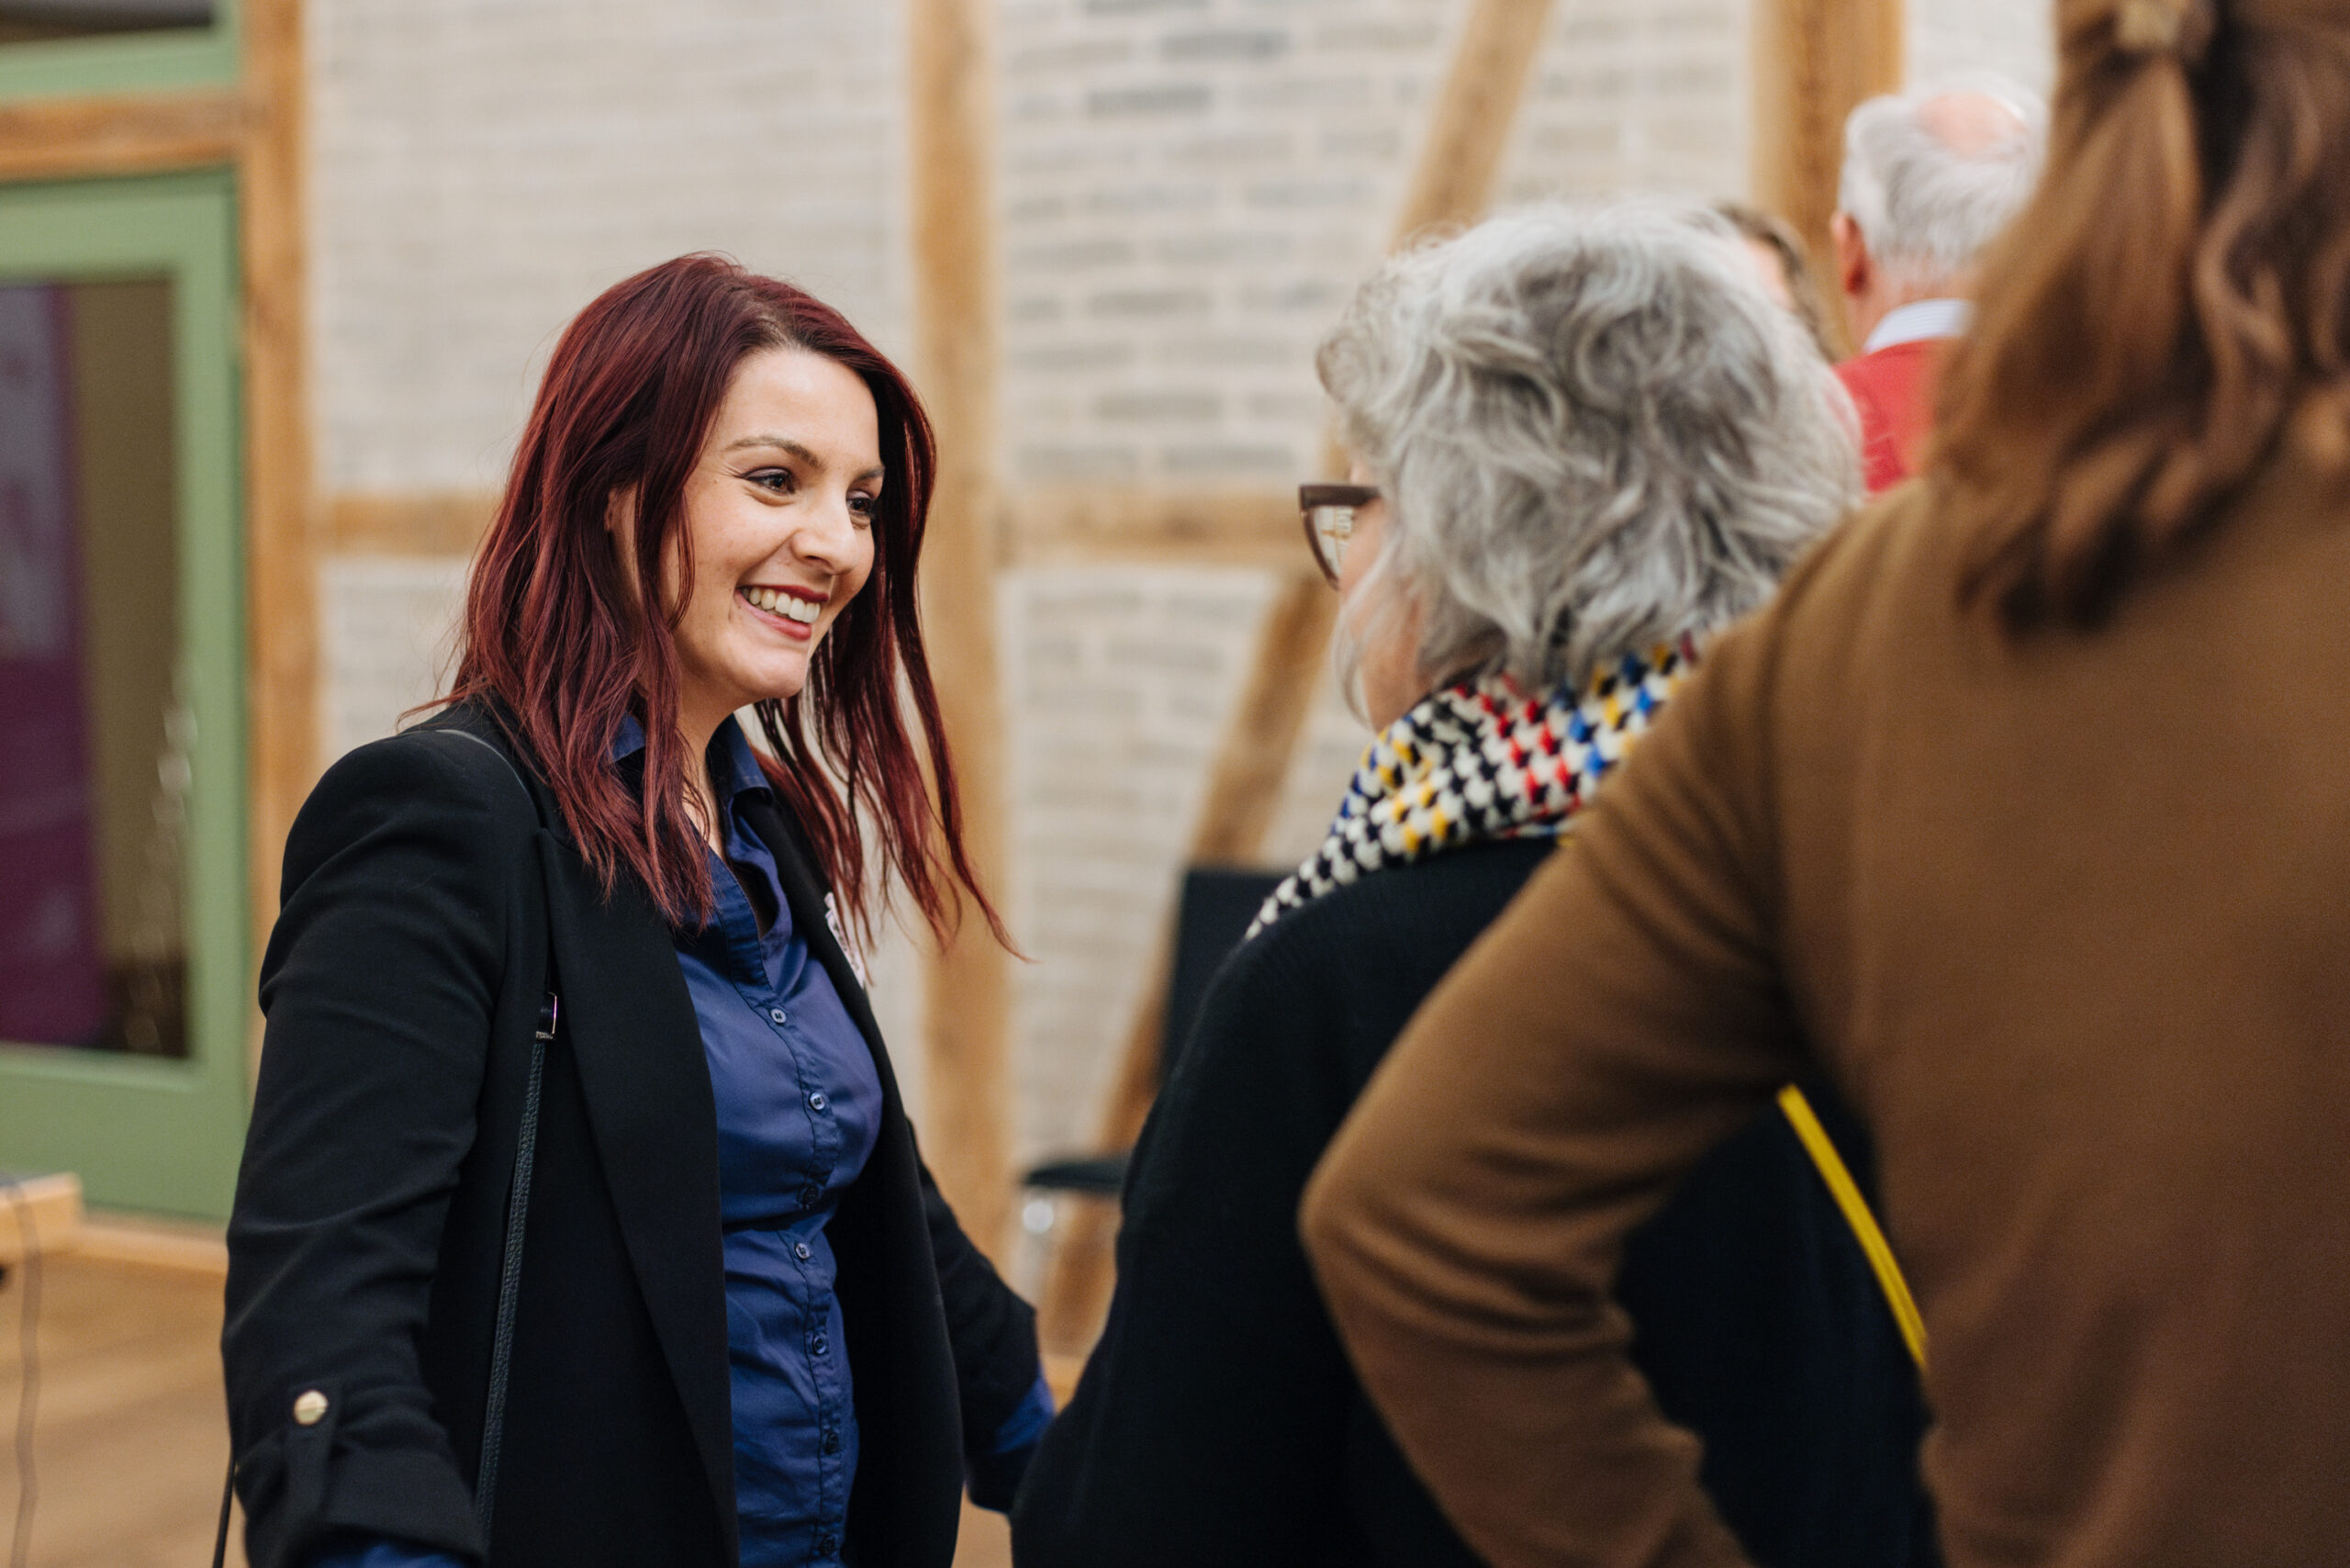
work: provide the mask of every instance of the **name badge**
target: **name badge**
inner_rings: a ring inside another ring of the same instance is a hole
[[[862,953],[846,930],[840,914],[834,895],[828,890],[824,900],[825,917],[828,929],[841,947],[861,988],[869,991],[870,984],[868,973]]]

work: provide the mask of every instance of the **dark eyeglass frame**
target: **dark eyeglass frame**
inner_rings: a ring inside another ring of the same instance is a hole
[[[1299,486],[1298,499],[1304,535],[1318,569],[1333,588],[1337,587],[1346,544],[1351,533],[1355,511],[1379,500],[1382,494],[1378,487],[1338,483],[1309,483]]]

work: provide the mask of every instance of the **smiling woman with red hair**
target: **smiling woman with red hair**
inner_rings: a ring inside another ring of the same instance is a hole
[[[1048,1415],[1030,1314],[963,1234],[922,1164],[866,994],[856,942],[891,881],[941,930],[968,908],[1003,935],[968,866],[916,607],[916,570],[935,456],[928,423],[905,379],[830,307],[718,258],[684,257],[617,285],[573,322],[555,352],[471,585],[457,681],[439,716],[342,759],[314,791],[287,842],[282,913],[262,971],[267,1039],[233,1223],[224,1350],[251,1559],[260,1568],[491,1564],[831,1564],[946,1568],[963,1489],[1002,1506]],[[750,710],[767,745],[755,749],[735,714]]]

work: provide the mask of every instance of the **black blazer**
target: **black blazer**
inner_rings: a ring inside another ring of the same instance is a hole
[[[1134,1153],[1117,1248],[1119,1282],[1103,1337],[1028,1472],[1012,1515],[1018,1568],[1472,1568],[1476,1562],[1421,1485],[1355,1380],[1299,1244],[1295,1215],[1305,1181],[1364,1085],[1419,1003],[1551,851],[1546,841],[1474,846],[1363,877],[1291,913],[1225,962]],[[1751,1555],[1768,1568],[1916,1568],[1931,1562],[1930,1524],[1914,1460],[1924,1420],[1916,1376],[1865,1261],[1791,1131],[1774,1114],[1725,1145],[1637,1237],[1618,1284],[1635,1325],[1634,1355],[1668,1413],[1705,1439],[1704,1480]]]
[[[341,1532],[394,1537],[484,1561],[473,1509],[507,1205],[533,1032],[546,989],[559,992],[562,1025],[547,1057],[490,1551],[494,1568],[734,1564],[738,1555],[714,1099],[697,1025],[666,925],[641,887],[626,878],[610,900],[565,834],[548,792],[487,711],[466,705],[336,763],[306,802],[287,843],[280,916],[261,970],[266,1041],[231,1225],[224,1351],[235,1450],[254,1568],[293,1568]],[[884,1092],[878,1144],[831,1223],[863,1448],[848,1511],[848,1551],[860,1568],[946,1568],[954,1552],[966,1449],[979,1450],[1026,1395],[1037,1366],[1033,1316],[963,1234],[923,1167],[864,991],[826,921],[824,883],[795,826],[770,810],[753,823],[774,854],[792,918],[869,1043]]]

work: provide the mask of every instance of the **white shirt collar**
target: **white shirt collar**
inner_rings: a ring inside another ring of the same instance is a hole
[[[1971,323],[1974,308],[1968,301],[1953,298],[1937,298],[1908,303],[1887,313],[1869,335],[1863,347],[1863,354],[1909,342],[1961,336]]]

